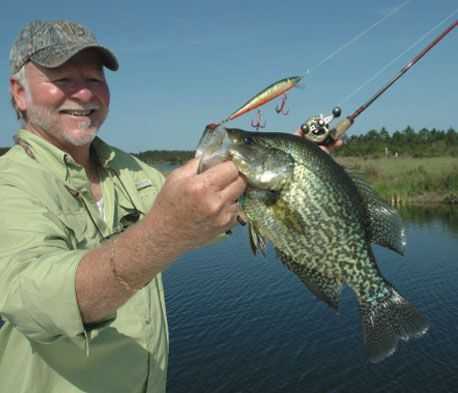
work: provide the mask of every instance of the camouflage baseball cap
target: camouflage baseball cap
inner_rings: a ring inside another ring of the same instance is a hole
[[[47,68],[54,68],[60,66],[82,50],[88,48],[96,48],[102,55],[103,62],[106,67],[114,71],[119,67],[117,59],[112,52],[97,42],[95,36],[88,29],[81,25],[73,22],[61,20],[53,21],[47,21],[35,20],[26,25],[19,34],[10,51],[10,69],[12,74],[18,72],[21,67],[29,61]]]

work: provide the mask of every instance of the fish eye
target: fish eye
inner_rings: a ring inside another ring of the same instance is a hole
[[[250,137],[244,137],[243,142],[248,145],[249,145],[254,143],[253,139]]]

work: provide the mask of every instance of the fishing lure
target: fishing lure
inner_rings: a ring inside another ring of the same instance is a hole
[[[259,108],[257,111],[256,120],[252,120],[250,123],[251,127],[255,128],[257,132],[261,128],[265,128],[266,124],[266,123],[263,119],[261,110]]]
[[[294,76],[285,78],[273,83],[250,99],[242,106],[234,112],[221,122],[221,124],[235,119],[250,111],[255,109],[278,97],[294,87],[302,80],[302,76]]]
[[[281,99],[281,100],[280,104],[275,107],[275,112],[278,114],[288,115],[289,111],[286,107],[287,96],[288,95],[284,94]]]

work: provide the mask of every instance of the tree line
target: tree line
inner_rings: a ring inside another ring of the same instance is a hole
[[[337,150],[336,155],[341,156],[372,157],[391,157],[406,156],[418,158],[425,157],[450,156],[458,157],[458,132],[451,128],[447,130],[429,129],[423,128],[417,131],[408,125],[405,129],[399,131],[389,132],[384,126],[379,130],[372,129],[363,134],[347,136],[344,137],[345,144],[342,148]],[[194,151],[170,150],[150,150],[133,154],[148,163],[163,162],[180,164],[190,159],[194,156]],[[10,148],[6,147],[0,147],[0,155],[4,154]]]
[[[389,132],[384,126],[379,130],[372,129],[364,134],[358,135],[353,135],[344,137],[345,144],[343,148],[337,150],[337,155],[342,156],[377,157],[389,157],[406,156],[418,158],[425,157],[450,156],[458,157],[458,132],[451,128],[447,130],[429,129],[423,128],[417,131],[408,125],[406,128],[400,131]]]

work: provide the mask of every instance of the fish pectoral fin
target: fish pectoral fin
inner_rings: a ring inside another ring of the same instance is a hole
[[[292,271],[317,298],[325,303],[336,311],[338,310],[338,306],[342,284],[337,279],[326,276],[323,274],[302,264],[295,262],[287,255],[276,250],[282,262],[283,261],[290,271]]]
[[[275,204],[280,196],[280,192],[271,190],[261,190],[249,187],[248,187],[244,195],[239,199],[242,207],[245,200],[250,199],[259,201],[263,203],[267,206],[271,206]]]
[[[372,188],[358,173],[347,170],[358,190],[367,208],[369,219],[370,237],[370,241],[392,250],[402,255],[404,254],[406,243],[406,239],[405,230],[400,216],[397,210],[392,207],[382,200]]]
[[[249,223],[248,226],[249,240],[252,252],[256,256],[258,249],[262,254],[264,257],[266,254],[266,242],[264,238],[257,229],[253,223]]]

